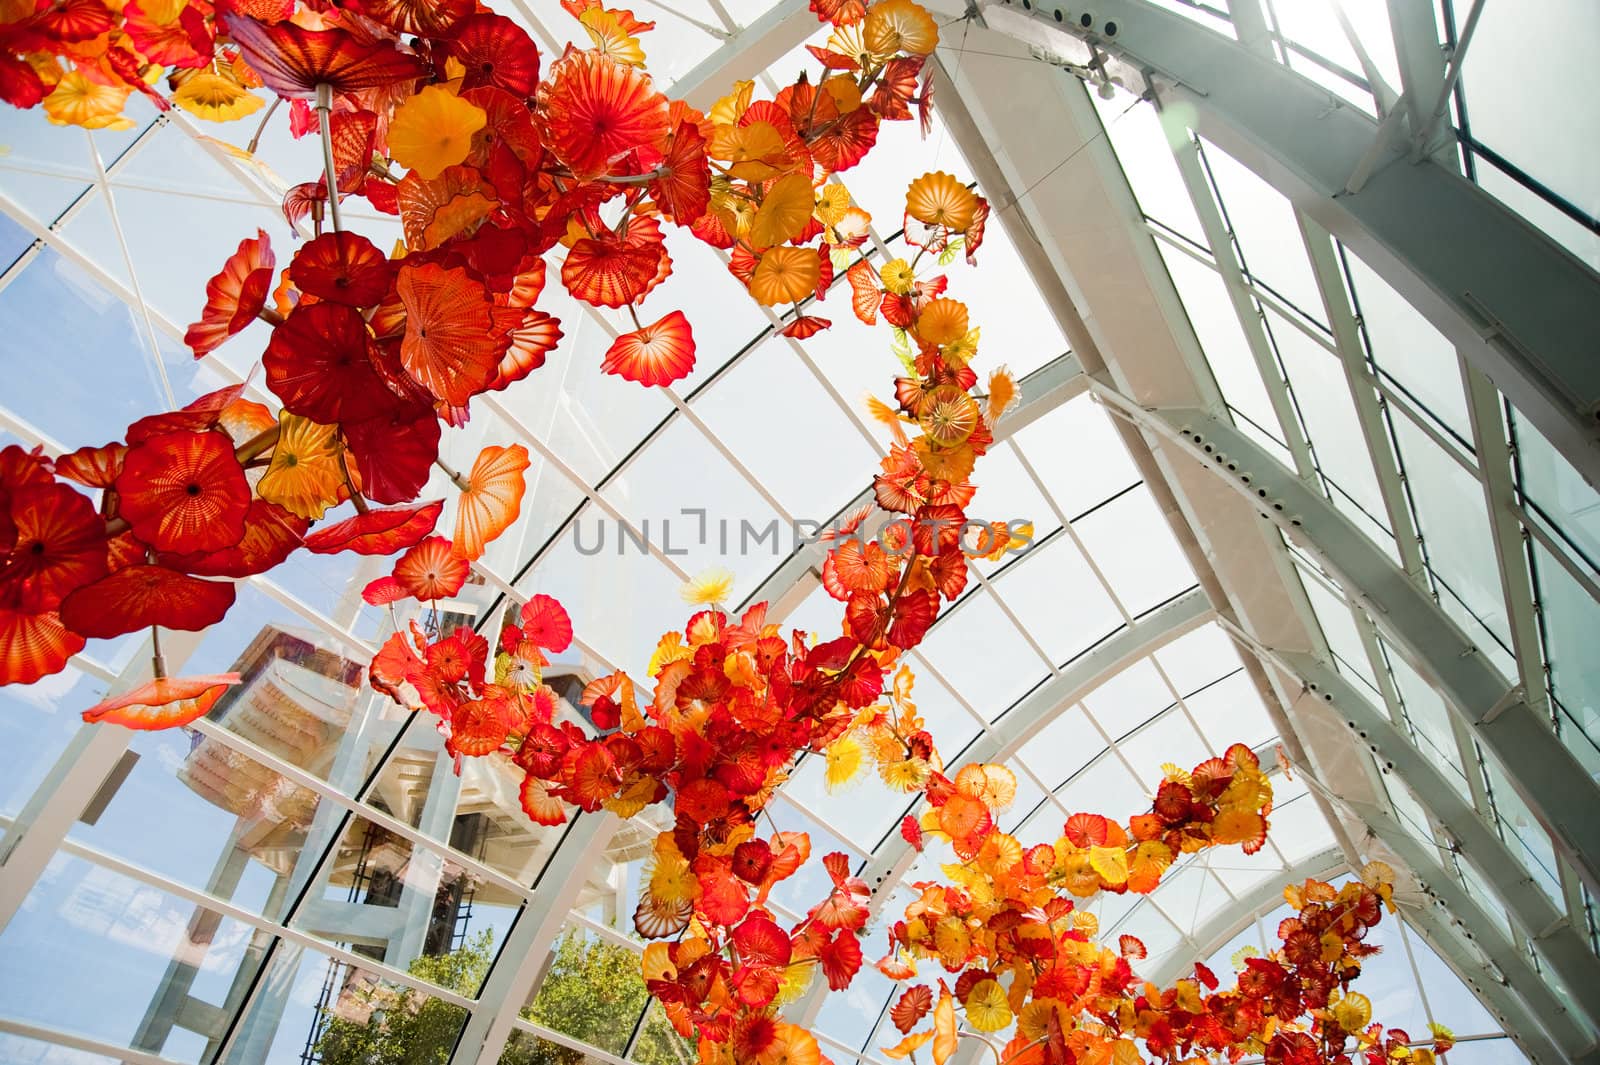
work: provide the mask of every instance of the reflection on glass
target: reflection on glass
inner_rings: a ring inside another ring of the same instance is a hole
[[[310,951],[281,944],[272,969],[257,990],[248,1013],[240,1020],[227,1061],[255,1065],[303,1065],[309,1061],[327,1065],[437,1065],[447,1060],[467,1018],[467,1010],[412,987],[384,979],[374,972]],[[409,975],[464,996],[473,993],[488,967],[487,936],[480,951],[470,947],[443,955],[418,958],[409,968]]]
[[[554,944],[545,973],[531,1002],[521,1015],[535,1023],[618,1055],[623,1053],[649,999],[640,974],[639,956],[633,949],[569,927]]]
[[[183,1062],[198,1062],[221,1035],[229,1006],[236,1007],[260,960],[265,936],[250,927],[79,858],[57,853],[0,938],[0,980],[7,1017],[23,1022],[77,1033],[116,1046],[127,1046]],[[93,994],[92,989],[115,989],[113,994]]]

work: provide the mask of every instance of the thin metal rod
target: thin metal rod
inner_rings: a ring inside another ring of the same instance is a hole
[[[1484,0],[1475,0],[1452,52],[1443,83],[1440,88],[1431,111],[1427,115],[1423,128],[1414,131],[1411,159],[1416,162],[1424,155],[1441,118],[1445,115],[1452,94],[1462,71],[1463,62],[1485,4]]]
[[[316,108],[318,112],[328,196],[328,205],[334,232],[343,232],[337,175],[331,135],[331,121],[332,87],[327,83],[319,83],[316,88]]]

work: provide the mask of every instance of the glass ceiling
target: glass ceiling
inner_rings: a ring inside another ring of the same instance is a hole
[[[515,1030],[500,1061],[685,1063],[694,1057],[646,1005],[630,918],[654,825],[647,812],[602,842],[552,924],[546,866],[580,831],[534,827],[519,811],[515,776],[477,759],[455,775],[436,735],[360,686],[388,619],[358,596],[379,562],[303,554],[243,587],[228,620],[167,653],[190,673],[240,669],[247,683],[191,731],[134,735],[109,776],[84,788],[68,771],[90,740],[76,718],[141,656],[137,637],[96,643],[62,675],[0,693],[0,819],[15,829],[71,795],[82,807],[0,935],[0,1059],[19,1062],[296,1063],[338,1059],[340,1040],[399,1003],[434,1023],[448,1047],[471,1014],[500,1014]],[[1415,556],[1428,589],[1506,676],[1543,675],[1553,723],[1587,766],[1600,769],[1600,667],[1589,650],[1600,589],[1600,504],[1591,488],[1496,395],[1514,451],[1516,546],[1535,594],[1537,662],[1523,662],[1504,595],[1468,388],[1450,345],[1352,252],[1310,256],[1287,200],[1212,144],[1198,144],[1205,184],[1184,179],[1155,110],[1129,96],[1092,98],[1234,421],[1291,467],[1303,447],[1330,502],[1404,566]],[[796,588],[772,588],[796,521],[824,522],[853,504],[887,438],[859,401],[894,374],[894,356],[836,307],[836,327],[801,345],[780,337],[707,247],[671,239],[677,269],[659,300],[684,308],[700,337],[701,363],[673,388],[647,391],[595,371],[619,321],[547,289],[566,336],[540,372],[446,434],[445,459],[463,466],[484,442],[524,442],[535,456],[522,522],[492,547],[454,610],[489,627],[505,592],[555,594],[571,610],[579,642],[556,666],[572,684],[618,667],[640,675],[658,636],[684,620],[677,585],[711,563],[736,572],[734,599],[777,591],[794,626],[831,635],[840,613],[810,571]],[[1033,417],[983,461],[978,508],[989,517],[1031,520],[1035,539],[1025,554],[975,566],[975,579],[912,657],[916,701],[952,767],[998,743],[1019,778],[1018,799],[1002,826],[1027,844],[1055,837],[1065,816],[1082,808],[1123,815],[1146,805],[1164,761],[1190,765],[1240,739],[1269,754],[1280,738],[1232,639],[1211,617],[1186,556],[1103,407],[1081,393]],[[296,241],[277,206],[284,187],[318,168],[317,146],[271,124],[252,168],[207,138],[244,146],[251,123],[203,127],[177,112],[159,118],[134,98],[135,130],[84,134],[8,108],[0,120],[0,358],[10,371],[0,407],[0,440],[70,450],[139,415],[253,376],[264,325],[196,363],[180,340],[206,278],[255,226],[286,256]],[[1575,107],[1593,68],[1554,61],[1512,82],[1492,52],[1504,4],[1489,2],[1454,105],[1464,173],[1595,266],[1596,137],[1555,139],[1548,130],[1594,112],[1526,122],[1529,95]],[[1307,781],[1278,778],[1273,838],[1262,852],[1190,859],[1148,898],[1103,896],[1094,906],[1104,929],[1144,939],[1152,974],[1272,942],[1281,883],[1348,868]],[[1448,709],[1314,559],[1289,547],[1332,663],[1389,711],[1499,832],[1537,884],[1597,944],[1592,903],[1488,754],[1453,729]],[[1350,34],[1319,0],[1264,0],[1277,58],[1369,111],[1400,75],[1383,2],[1345,0]],[[1415,929],[1395,921],[1363,981],[1379,1015],[1419,1035],[1437,1018],[1464,1037],[1451,1065],[1520,1059],[1499,1026]],[[1023,376],[1067,356],[1067,343],[1003,227],[994,226],[978,273],[955,263],[951,280],[984,328],[983,352]],[[872,779],[832,794],[808,758],[772,805],[773,822],[868,865],[895,845],[905,802]],[[657,77],[679,79],[765,13],[747,2],[639,0]],[[908,166],[974,173],[939,121],[925,144],[898,123],[846,184],[881,223],[898,217]],[[890,985],[869,968],[809,1019],[832,1060],[881,1063]],[[483,972],[524,921],[552,925],[547,964],[525,1002],[490,998]],[[1110,639],[1158,628],[1126,666],[1051,705],[1036,694]],[[1370,367],[1392,455],[1370,454],[1340,359]],[[556,0],[518,0],[511,12],[553,49],[571,37]],[[1551,3],[1557,50],[1600,35],[1589,5]],[[1402,781],[1386,778],[1402,823],[1430,845],[1438,827]],[[817,894],[820,868],[783,883],[773,901],[791,917]],[[351,211],[345,218],[380,245],[400,235],[394,218]],[[1253,314],[1235,315],[1217,255],[1235,258]],[[1231,34],[1227,11],[1186,0],[1161,4]],[[1503,919],[1470,862],[1450,871]],[[1264,339],[1279,374],[1264,380],[1250,345]],[[1361,349],[1343,349],[1338,315],[1353,317]],[[1435,30],[1452,42],[1456,15],[1443,0]],[[1213,248],[1203,215],[1222,218],[1228,243]],[[894,256],[898,234],[879,228],[875,254]],[[905,885],[936,873],[925,855],[900,880]],[[1274,413],[1277,388],[1292,399],[1293,425]]]

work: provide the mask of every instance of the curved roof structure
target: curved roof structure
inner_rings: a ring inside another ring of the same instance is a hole
[[[941,0],[937,117],[925,143],[897,125],[847,184],[880,221],[896,217],[909,163],[975,180],[995,208],[983,271],[962,276],[986,352],[1022,378],[1022,402],[988,460],[977,502],[987,516],[1031,525],[1027,549],[986,563],[911,659],[917,704],[950,764],[1000,760],[1016,770],[1020,794],[1002,827],[1027,843],[1052,838],[1071,811],[1142,808],[1167,762],[1188,765],[1241,740],[1281,763],[1270,844],[1256,855],[1192,856],[1151,895],[1097,899],[1101,929],[1138,935],[1156,981],[1272,940],[1284,882],[1341,876],[1377,857],[1401,870],[1400,912],[1362,981],[1379,1014],[1421,1039],[1436,1021],[1461,1037],[1449,1063],[1600,1061],[1600,785],[1600,512],[1595,343],[1600,305],[1600,127],[1589,60],[1600,17],[1584,0],[1216,0],[1103,0],[1090,10],[1046,0]],[[630,917],[656,822],[597,814],[545,829],[521,815],[514,777],[479,759],[457,772],[434,731],[361,686],[390,619],[359,598],[376,562],[302,554],[244,585],[226,622],[165,650],[175,669],[243,672],[247,681],[189,730],[154,735],[79,724],[75,709],[128,682],[145,655],[132,635],[79,656],[65,673],[0,696],[0,1059],[19,1062],[286,1065],[324,1060],[335,1036],[381,1010],[414,1012],[452,1063],[595,1062],[671,1065],[694,1060],[643,993]],[[539,377],[488,402],[445,446],[457,462],[487,442],[523,442],[535,457],[524,512],[449,611],[491,629],[510,599],[548,592],[569,606],[579,639],[551,670],[564,695],[612,668],[642,669],[659,634],[680,625],[677,585],[713,561],[735,570],[735,600],[770,602],[775,619],[826,635],[839,623],[807,533],[856,510],[887,435],[858,402],[893,373],[893,357],[849,323],[802,344],[783,338],[704,245],[682,241],[666,294],[695,321],[702,361],[676,386],[648,391],[593,372],[619,321],[549,290],[566,336]],[[266,327],[198,362],[180,340],[206,276],[256,226],[288,248],[296,238],[278,208],[286,181],[320,166],[316,145],[269,124],[254,163],[238,154],[254,130],[147,111],[135,130],[84,134],[8,108],[0,119],[0,441],[71,450],[126,419],[250,377]],[[734,79],[789,69],[818,26],[802,1],[645,0],[654,71],[705,104]],[[907,801],[870,780],[835,793],[809,758],[776,797],[771,821],[845,853],[891,909],[932,873],[896,832]],[[890,985],[867,967],[848,992],[789,1004],[838,1065],[881,1065]],[[514,0],[511,13],[554,49],[572,25],[553,0]],[[802,874],[775,892],[777,908],[803,910],[817,885]],[[379,243],[399,235],[394,218],[348,212],[346,220]],[[1513,43],[1530,39],[1527,8],[1539,7],[1537,63]],[[892,258],[900,235],[880,227],[871,243]]]

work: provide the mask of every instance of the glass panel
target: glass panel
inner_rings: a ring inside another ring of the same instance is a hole
[[[1048,543],[1035,548],[992,582],[994,588],[1055,663],[1065,663],[1123,626],[1122,618],[1100,580],[1096,577],[1078,548],[1066,536],[1058,536]],[[1062,610],[1063,604],[1071,604],[1070,609]]]
[[[930,632],[920,649],[922,656],[936,664],[940,672],[963,698],[991,721],[999,717],[1047,672],[1047,666],[986,591],[973,593],[939,625]]]
[[[1338,356],[1318,344],[1276,311],[1266,310],[1266,325],[1284,366],[1320,471],[1341,490],[1331,493],[1331,500],[1380,545],[1392,553],[1393,543],[1381,491],[1361,426]]]
[[[1129,612],[1137,616],[1194,586],[1195,578],[1164,517],[1149,491],[1142,487],[1126,493],[1073,524],[1087,551]]]
[[[1420,533],[1423,538],[1429,567],[1448,587],[1449,595],[1440,595],[1440,603],[1509,677],[1515,670],[1505,649],[1511,643],[1482,486],[1403,416],[1393,422]],[[1493,633],[1499,642],[1484,639],[1480,624]]]
[[[493,960],[493,948],[502,942],[524,900],[520,893],[468,873],[449,853],[424,848],[374,822],[352,815],[341,824],[331,818],[313,826],[313,841],[320,843],[336,833],[337,843],[325,856],[289,925],[330,942],[352,942],[368,947],[389,964],[402,969],[445,954],[467,942],[467,935],[486,937],[481,949]],[[413,975],[453,990],[454,970],[435,971],[425,965]],[[290,884],[291,892],[311,873],[302,867]],[[476,985],[460,994],[476,995]]]
[[[259,960],[259,936],[248,926],[81,859],[58,853],[50,862],[0,938],[0,986],[6,987],[6,1016],[19,1021],[74,1032],[117,1046],[127,1046],[186,1062],[198,1062],[207,1040],[221,1033],[206,1026],[199,1041],[182,1038],[175,1011],[192,995],[198,1002],[221,1006],[232,987],[249,981]],[[93,989],[114,989],[114,993],[95,993]]]
[[[1062,710],[1060,714],[1046,724],[1020,750],[1020,758],[1038,774],[1047,787],[1058,788],[1096,757],[1104,748],[1104,742],[1078,706],[1071,706]]]
[[[1432,415],[1464,441],[1472,439],[1454,346],[1394,289],[1347,248],[1344,252],[1357,311],[1369,343],[1372,361],[1395,380]]]
[[[694,410],[793,518],[823,523],[836,511],[852,478],[839,476],[839,472],[875,468],[876,458],[847,415],[827,394],[816,376],[805,366],[784,337],[765,340],[735,368],[695,399]],[[736,537],[725,564],[731,568],[759,570],[775,561],[774,552],[788,552],[792,539],[786,527],[778,536],[778,547],[751,546],[743,537]],[[742,518],[759,530],[758,516],[719,508],[708,515],[709,522],[728,519],[736,531]],[[683,495],[689,506],[712,506],[699,491]],[[761,556],[746,563],[742,556],[757,553]]]
[[[1543,547],[1535,542],[1533,546],[1539,609],[1545,637],[1545,651],[1551,687],[1562,711],[1564,735],[1575,731],[1580,735],[1565,735],[1570,747],[1593,768],[1600,759],[1600,665],[1592,651],[1592,636],[1600,622],[1600,606]]]
[[[1373,673],[1355,620],[1348,605],[1341,592],[1331,589],[1314,573],[1304,566],[1297,566],[1304,588],[1325,639],[1341,671],[1358,677],[1375,696],[1378,691],[1376,678]]]
[[[1153,663],[1142,658],[1110,677],[1083,698],[1083,705],[1113,738],[1128,734],[1163,711],[1173,703],[1171,691]]]
[[[9,818],[19,813],[82,725],[76,711],[92,706],[104,696],[105,683],[70,666],[62,672],[29,685],[8,685],[0,688],[0,813]]]
[[[53,249],[46,248],[0,294],[0,330],[11,352],[72,352],[73,358],[33,358],[27,373],[9,374],[3,404],[67,449],[103,443],[137,418],[167,406],[150,356],[148,331],[130,308],[77,265]]]
[[[1287,198],[1217,146],[1203,141],[1203,156],[1249,275],[1265,284],[1307,316],[1325,324],[1325,310],[1298,227],[1293,208]]]
[[[1141,478],[1109,418],[1087,394],[1073,399],[1018,431],[1014,438],[1058,508],[1071,520],[1139,482]]]
[[[1592,62],[1592,43],[1600,38],[1600,9],[1584,0],[1544,0],[1526,5],[1486,5],[1463,63],[1461,79],[1473,136],[1570,201],[1594,209],[1594,190],[1600,186],[1600,159],[1591,148],[1600,138],[1600,113],[1582,103],[1600,95],[1600,75]],[[1519,62],[1519,50],[1535,32],[1542,46],[1539,62]]]
[[[525,1019],[619,1056],[623,1054],[649,998],[641,979],[639,953],[577,927],[568,927],[552,946],[548,964],[533,997],[519,1013]]]
[[[1139,106],[1140,100],[1120,88],[1110,101],[1089,93],[1136,198],[1145,215],[1158,221],[1201,247],[1209,247],[1193,204],[1187,192],[1159,116],[1152,106]]]
[[[1241,668],[1239,656],[1231,637],[1219,625],[1208,623],[1178,638],[1155,652],[1154,656],[1180,695],[1186,696]]]
[[[1483,766],[1501,835],[1532,877],[1547,894],[1558,910],[1564,911],[1567,906],[1560,884],[1555,853],[1549,836],[1514,789],[1494,758],[1483,753]]]
[[[1600,558],[1600,496],[1530,423],[1518,414],[1512,418],[1517,445],[1517,462],[1523,492],[1551,523],[1591,559]]]
[[[1600,272],[1600,234],[1580,223],[1539,195],[1504,173],[1486,158],[1479,155],[1475,175],[1479,186],[1522,216],[1595,270]],[[1583,200],[1578,202],[1579,209],[1593,212],[1594,206],[1592,199],[1586,207]]]
[[[1218,752],[1209,747],[1184,716],[1181,709],[1175,707],[1131,736],[1119,741],[1119,746],[1141,780],[1147,782],[1146,795],[1153,794],[1161,779],[1162,765],[1171,763],[1186,770]],[[1133,808],[1118,814],[1123,817],[1141,810]]]
[[[267,1065],[297,1065],[310,1053],[323,1065],[406,1065],[447,1060],[467,1019],[467,1011],[447,1001],[317,952],[283,943],[238,1027],[232,1053],[240,1061],[260,1061]],[[409,975],[464,996],[474,994],[488,969],[488,950],[466,949],[417,959],[409,968]]]
[[[1283,438],[1283,433],[1223,281],[1213,267],[1196,261],[1185,254],[1163,246],[1161,252],[1222,395],[1226,402],[1280,442]],[[1281,446],[1273,450],[1292,468],[1292,462]]]
[[[632,1051],[631,1058],[642,1065],[691,1065],[698,1060],[697,1049],[698,1038],[686,1038],[676,1032],[666,1018],[664,1012],[658,1003],[652,1002],[647,1015],[645,1025]]]
[[[1450,711],[1438,694],[1404,659],[1384,644],[1385,658],[1403,705],[1405,717],[1413,730],[1415,742],[1436,764],[1447,769],[1445,775],[1459,794],[1470,802],[1470,788],[1463,769],[1460,752],[1449,718]]]
[[[1184,701],[1212,750],[1221,751],[1236,742],[1243,742],[1255,749],[1272,738],[1276,732],[1254,683],[1241,668],[1216,682],[1186,696]]]

